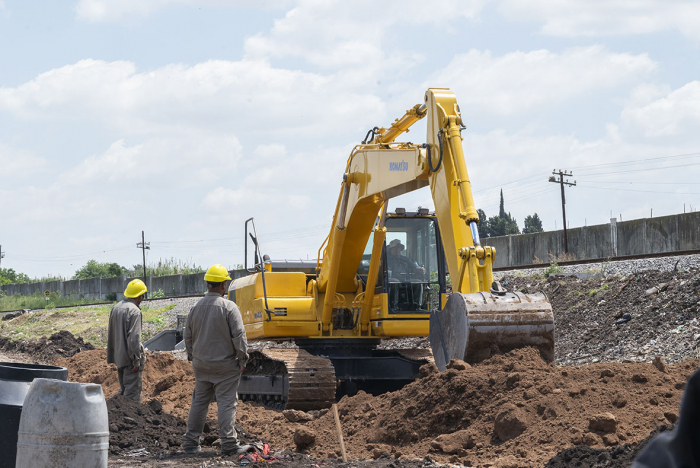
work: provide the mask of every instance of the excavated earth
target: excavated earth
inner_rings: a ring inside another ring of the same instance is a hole
[[[685,381],[700,363],[697,359],[673,365],[641,363],[599,363],[578,367],[560,367],[542,360],[537,350],[528,348],[493,357],[473,366],[456,360],[447,371],[440,373],[430,364],[422,368],[422,377],[399,391],[378,396],[361,393],[353,397],[344,397],[338,405],[348,457],[352,459],[396,459],[414,463],[427,455],[439,463],[453,463],[469,466],[522,467],[543,467],[560,452],[578,445],[598,450],[641,442],[659,425],[675,423]],[[265,440],[275,449],[292,449],[310,455],[312,459],[338,459],[340,451],[333,415],[329,412],[274,411],[248,403],[239,403],[238,422],[249,440]],[[157,400],[162,406],[162,412],[186,420],[194,381],[189,363],[174,359],[169,353],[149,354],[144,375],[144,401]],[[137,425],[124,420],[128,413],[110,411],[110,427],[117,425],[119,435],[139,427],[139,441],[126,447],[111,448],[116,455],[145,447],[151,456],[173,457],[179,435],[184,431],[184,421],[165,434],[158,429],[163,425],[162,415],[157,424],[137,420]],[[100,383],[108,400],[118,391],[116,371],[105,364],[105,350],[84,351],[56,363],[70,368],[69,380]],[[212,429],[205,439],[205,445],[216,439],[214,403],[209,413]],[[151,405],[142,405],[147,418],[154,418]]]
[[[572,276],[531,277],[512,275],[502,277],[507,289],[526,292],[545,291],[552,304],[555,316],[557,345],[555,363],[545,363],[534,349],[520,349],[470,365],[456,360],[441,374],[432,366],[423,366],[421,378],[396,392],[375,396],[363,393],[340,400],[338,405],[345,446],[354,466],[433,466],[437,463],[485,467],[627,467],[653,434],[674,427],[686,379],[700,366],[697,347],[700,340],[700,270],[648,271],[583,280]],[[149,353],[144,374],[143,406],[115,396],[119,388],[115,368],[106,364],[106,352],[100,348],[71,355],[58,353],[56,363],[68,367],[70,380],[102,384],[110,411],[110,466],[215,466],[239,463],[233,458],[220,458],[212,446],[217,436],[215,403],[211,404],[203,453],[187,458],[178,447],[188,413],[194,382],[191,365],[166,353]],[[267,441],[285,466],[339,465],[340,448],[333,414],[325,409],[319,412],[275,411],[251,403],[240,403],[237,422],[243,441]],[[425,339],[394,340],[383,345],[395,347],[428,346]],[[617,323],[626,312],[631,315],[628,321]],[[13,347],[3,340],[0,346]]]
[[[8,338],[0,336],[0,351],[6,352],[12,354],[20,353],[29,355],[36,361],[40,363],[49,363],[54,360],[63,357],[70,357],[84,350],[92,350],[96,348],[91,344],[84,342],[82,338],[77,338],[67,331],[60,331],[47,338],[35,340],[12,340]]]

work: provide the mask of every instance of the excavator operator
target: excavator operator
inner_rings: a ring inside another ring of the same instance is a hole
[[[415,275],[418,279],[423,279],[425,275],[425,268],[420,266],[414,261],[405,256],[401,255],[401,253],[405,248],[399,239],[393,239],[390,243],[388,248],[389,254],[387,257],[388,270],[390,270],[392,278],[401,279],[408,279]]]

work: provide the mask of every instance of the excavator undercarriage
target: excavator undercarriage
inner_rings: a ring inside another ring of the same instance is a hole
[[[374,394],[396,390],[415,380],[421,366],[432,361],[432,352],[428,349],[384,350],[375,348],[379,340],[354,340],[340,344],[334,341],[316,340],[298,340],[298,349],[269,348],[251,352],[250,359],[239,384],[239,397],[244,401],[256,401],[276,409],[310,410],[330,407],[342,395],[352,395],[361,390]]]

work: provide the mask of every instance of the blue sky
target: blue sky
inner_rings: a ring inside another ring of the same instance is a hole
[[[498,211],[498,192],[503,188],[507,208],[522,226],[524,217],[537,211],[547,229],[562,228],[558,186],[546,182],[553,167],[572,170],[579,185],[567,190],[567,217],[571,227],[608,222],[610,214],[623,220],[676,213],[700,207],[700,89],[698,51],[700,44],[700,1],[466,0],[354,2],[310,0],[258,2],[238,0],[81,0],[74,2],[0,0],[0,244],[6,253],[1,265],[36,276],[55,274],[69,276],[90,258],[131,266],[141,260],[136,245],[143,229],[150,244],[149,261],[173,257],[202,265],[242,263],[243,220],[255,216],[263,249],[275,259],[312,258],[328,232],[346,157],[370,127],[385,126],[422,99],[427,87],[449,87],[455,92],[468,125],[463,145],[477,205],[491,215]],[[425,189],[393,201],[390,206],[431,206],[430,193]],[[417,124],[410,134],[410,141],[425,141],[425,127]]]

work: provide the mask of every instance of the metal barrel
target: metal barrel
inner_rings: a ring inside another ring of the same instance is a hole
[[[441,371],[445,369],[448,362],[453,359],[472,361],[489,356],[494,349],[504,352],[517,348],[532,346],[539,349],[543,358],[550,362],[554,360],[554,319],[551,305],[543,293],[527,294],[517,292],[504,294],[478,293],[470,294],[452,293],[442,310],[431,313],[429,336],[436,364]]]

